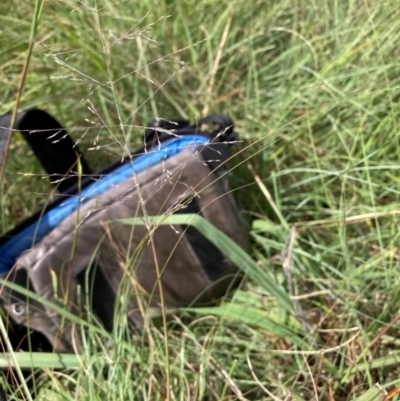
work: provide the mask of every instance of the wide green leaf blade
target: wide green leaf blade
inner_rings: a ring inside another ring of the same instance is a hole
[[[62,354],[38,352],[15,352],[14,355],[15,360],[19,367],[23,369],[40,368],[46,367],[52,369],[78,368],[82,367],[82,356],[73,354]],[[13,359],[9,353],[2,353],[0,356],[0,369],[5,368],[14,368],[16,365]]]

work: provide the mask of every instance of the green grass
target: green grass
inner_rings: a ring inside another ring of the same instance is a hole
[[[378,381],[384,386],[399,379],[400,363],[398,324],[387,327],[399,311],[400,139],[400,10],[396,2],[371,0],[359,1],[207,1],[151,0],[144,2],[90,2],[46,1],[41,16],[20,107],[42,107],[60,119],[80,142],[92,165],[97,168],[121,156],[126,146],[130,149],[140,146],[142,129],[153,117],[197,119],[205,113],[222,112],[233,116],[242,142],[235,149],[241,154],[231,164],[230,180],[252,239],[251,256],[261,272],[287,297],[291,295],[282,265],[291,259],[294,305],[301,304],[310,332],[307,337],[301,324],[254,274],[217,308],[203,308],[178,314],[168,332],[168,362],[166,357],[164,332],[152,327],[126,341],[121,329],[107,337],[92,325],[83,356],[70,363],[76,368],[53,370],[54,360],[39,355],[40,374],[34,383],[37,400],[272,400],[266,389],[283,401],[290,393],[297,400],[348,400],[362,393]],[[48,202],[50,190],[41,169],[20,138],[14,137],[1,190],[1,230],[5,231]],[[14,0],[0,5],[0,113],[12,110],[27,52],[34,5]],[[289,227],[296,227],[296,237],[292,252],[288,252]],[[14,389],[15,399],[25,399],[23,389]],[[251,169],[263,180],[257,185]],[[166,388],[167,376],[172,387]]]

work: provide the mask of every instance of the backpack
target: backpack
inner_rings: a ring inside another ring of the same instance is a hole
[[[82,315],[87,295],[85,289],[90,289],[90,308],[107,330],[112,330],[116,315],[116,298],[127,293],[126,311],[129,324],[134,328],[142,328],[149,313],[163,305],[173,308],[209,303],[219,298],[240,282],[241,273],[213,244],[194,227],[189,224],[179,225],[152,225],[152,217],[184,213],[199,214],[246,250],[248,238],[226,178],[226,162],[230,156],[230,146],[236,139],[233,121],[225,115],[211,115],[192,125],[187,121],[154,120],[144,132],[144,147],[94,174],[75,143],[55,119],[42,110],[34,109],[19,113],[14,128],[19,130],[61,193],[54,201],[0,238],[0,273],[9,283],[17,284],[21,287],[3,285],[0,289],[0,297],[3,307],[16,323],[42,333],[58,352],[81,351],[81,338],[71,323],[65,323],[52,304],[58,305],[77,315]],[[10,115],[0,116],[0,163],[9,134]],[[28,288],[48,302],[39,302],[17,288]],[[201,130],[204,124],[215,126],[213,131]],[[134,224],[132,218],[141,219],[142,224]]]

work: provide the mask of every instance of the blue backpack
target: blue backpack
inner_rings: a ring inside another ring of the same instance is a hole
[[[151,217],[183,213],[198,213],[227,235],[243,248],[247,250],[247,236],[226,178],[226,162],[230,156],[230,145],[237,140],[232,119],[223,115],[211,115],[192,125],[185,121],[153,121],[145,131],[143,148],[95,173],[91,169],[76,145],[59,123],[46,112],[35,109],[19,113],[15,127],[21,133],[41,163],[60,194],[54,201],[0,238],[0,273],[7,281],[29,289],[51,303],[65,307],[69,312],[84,315],[81,305],[87,297],[79,288],[92,288],[89,307],[109,331],[113,328],[117,294],[128,294],[126,312],[132,327],[141,328],[149,314],[163,304],[170,308],[212,302],[240,281],[240,272],[222,253],[195,228],[188,224],[177,226],[151,224]],[[15,286],[3,285],[0,295],[3,307],[17,324],[42,333],[57,351],[71,351],[73,343],[79,350],[81,346],[80,336],[71,323],[62,323],[62,318],[48,302],[40,302],[17,290]],[[4,163],[5,148],[11,134],[9,114],[0,118],[0,165]],[[200,129],[205,125],[216,127],[211,131]],[[143,222],[135,224],[135,218]]]

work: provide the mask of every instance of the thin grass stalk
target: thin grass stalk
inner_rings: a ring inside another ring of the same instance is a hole
[[[2,335],[7,348],[8,353],[12,360],[13,364],[18,376],[20,381],[20,385],[21,385],[25,393],[26,399],[30,401],[33,401],[26,382],[24,377],[13,349],[10,341],[8,337],[8,334],[1,315],[0,316],[0,331]]]
[[[35,0],[35,6],[34,13],[32,21],[27,56],[22,71],[16,96],[15,103],[13,108],[9,130],[9,134],[7,136],[4,151],[4,162],[0,164],[0,183],[2,180],[5,166],[11,140],[11,136],[14,125],[16,121],[18,110],[20,103],[24,85],[26,78],[34,45],[35,43],[35,38],[41,13],[45,0]]]

